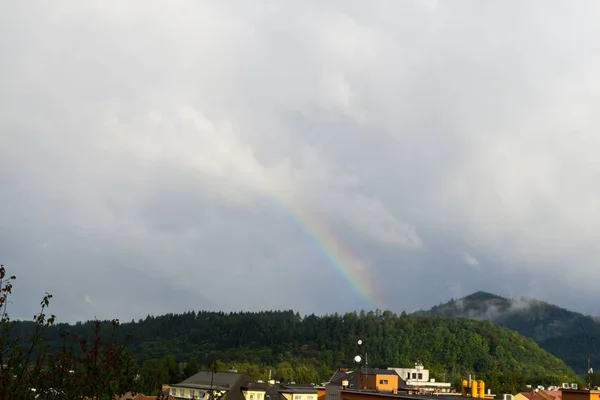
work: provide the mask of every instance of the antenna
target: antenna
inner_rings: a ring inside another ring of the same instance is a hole
[[[588,369],[587,383],[588,389],[591,389],[591,383],[593,371],[591,367],[591,363],[590,354],[588,351],[587,363],[588,365],[587,371]]]
[[[362,372],[362,368],[361,364],[362,358],[359,354],[354,357],[355,364],[356,362],[358,369],[358,383],[359,389],[362,389],[363,385],[362,380],[363,382]],[[358,339],[357,343],[359,347],[364,343],[361,339]]]
[[[365,367],[367,370],[368,366],[368,354],[365,350]]]

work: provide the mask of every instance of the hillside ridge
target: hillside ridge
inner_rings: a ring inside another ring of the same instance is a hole
[[[427,310],[418,310],[414,315],[425,316],[454,317],[489,321],[517,332],[536,341],[541,347],[565,361],[579,373],[584,374],[587,369],[587,354],[592,353],[591,357],[593,366],[600,365],[600,356],[595,355],[600,348],[600,321],[596,318],[555,305],[532,297],[508,298],[483,291],[479,291],[459,299],[452,299],[445,303],[437,305]]]

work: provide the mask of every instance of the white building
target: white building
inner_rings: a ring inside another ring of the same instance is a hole
[[[414,368],[399,368],[389,367],[388,370],[393,370],[398,374],[400,378],[406,382],[406,388],[409,390],[413,390],[423,392],[442,392],[446,393],[451,391],[451,383],[441,382],[436,382],[435,379],[430,379],[429,370],[423,367],[422,363],[416,362]]]

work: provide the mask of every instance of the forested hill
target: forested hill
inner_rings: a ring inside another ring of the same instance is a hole
[[[191,312],[178,315],[174,314],[147,318],[136,322],[121,324],[120,335],[131,335],[130,346],[139,362],[171,355],[181,362],[196,360],[202,365],[215,358],[231,365],[247,364],[276,366],[281,363],[310,365],[319,380],[328,379],[331,373],[340,366],[352,366],[352,359],[357,353],[368,352],[369,367],[410,367],[419,359],[440,379],[444,378],[455,381],[471,373],[486,380],[493,390],[510,389],[499,385],[500,379],[507,385],[522,385],[526,383],[553,384],[575,380],[574,372],[560,360],[539,348],[536,343],[514,332],[486,321],[400,315],[386,312],[301,317],[292,311],[251,313]],[[68,331],[80,335],[91,329],[91,323],[71,325],[60,324],[47,332],[47,337],[54,346],[60,346],[61,332]],[[363,339],[363,349],[358,348],[357,339]]]
[[[489,320],[533,339],[543,348],[563,360],[581,374],[586,373],[588,352],[591,356],[592,365],[596,370],[600,365],[600,323],[594,318],[533,298],[510,299],[486,292],[477,292],[460,299],[454,299],[449,302],[436,306],[426,311],[420,311],[414,314],[421,316],[463,317],[480,320]]]
[[[600,331],[600,324],[592,317],[568,310],[558,306],[533,298],[524,298],[515,299],[502,297],[494,294],[483,292],[477,292],[460,299],[454,299],[446,303],[435,306],[426,311],[419,311],[414,315],[431,316],[466,317],[472,319],[489,320],[516,331],[537,341],[541,341],[562,336],[586,332]]]

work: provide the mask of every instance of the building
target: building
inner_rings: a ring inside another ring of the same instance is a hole
[[[369,390],[396,392],[400,386],[399,383],[399,377],[396,371],[387,369],[377,369],[369,368],[364,370],[361,374],[363,385],[362,387]]]
[[[457,397],[446,394],[431,395],[423,394],[408,394],[404,392],[395,393],[391,392],[382,392],[349,389],[340,391],[340,400],[433,400],[454,399]]]
[[[347,389],[354,389],[372,391],[379,393],[397,393],[398,389],[404,387],[404,381],[402,381],[394,370],[371,368],[362,368],[356,371],[351,371],[347,369],[340,369],[330,378],[330,382],[325,386],[325,400],[340,400],[340,392]]]
[[[594,390],[572,389],[561,389],[562,400],[596,400],[600,399],[600,390]]]
[[[241,386],[242,393],[245,399],[246,400],[267,400],[267,392],[268,384],[261,381],[256,382],[250,382],[245,385]],[[271,400],[276,400],[270,396]]]
[[[535,390],[530,392],[522,392],[517,394],[513,396],[513,400],[562,400],[562,392],[559,390]]]
[[[452,387],[451,383],[443,382],[436,382],[435,379],[431,379],[430,376],[429,370],[424,368],[423,364],[417,361],[414,368],[397,368],[391,367],[387,370],[392,370],[396,372],[400,379],[404,380],[406,389],[410,392],[426,392],[449,393],[452,391]]]
[[[289,384],[280,384],[273,387],[278,392],[280,396],[280,400],[317,400],[317,394],[318,396],[317,388],[313,385]]]
[[[408,382],[408,381],[421,382],[425,382],[429,381],[429,370],[424,368],[422,363],[416,362],[414,368],[394,368],[390,367],[389,370],[393,370],[403,379]]]
[[[130,392],[118,398],[117,400],[175,400],[175,398],[169,395],[159,396],[153,395],[135,394],[131,392]]]
[[[260,381],[256,382],[251,382],[241,387],[245,400],[318,400],[318,389],[313,385],[291,384],[286,384],[276,383],[275,381],[263,382]]]
[[[324,386],[319,386],[315,388],[317,389],[317,400],[326,400],[326,387]]]
[[[350,388],[356,388],[368,390],[385,391],[396,391],[402,386],[398,375],[395,370],[388,369],[366,368],[361,368],[360,372],[356,371],[351,371],[347,369],[340,369],[331,377],[327,387]]]
[[[179,383],[163,386],[163,390],[176,399],[233,400],[247,400],[242,392],[242,387],[247,385],[250,380],[246,375],[230,372],[216,372],[202,371]],[[257,398],[253,400],[264,400],[264,398]]]

